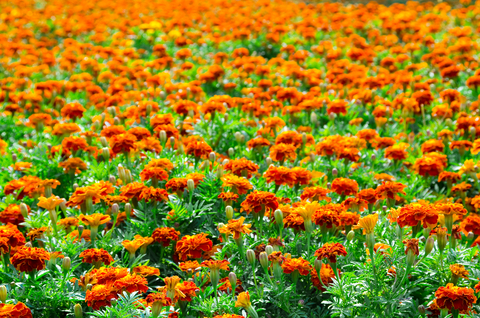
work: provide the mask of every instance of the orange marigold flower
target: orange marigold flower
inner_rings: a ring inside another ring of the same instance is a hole
[[[313,173],[308,170],[304,168],[300,167],[295,167],[290,170],[294,173],[296,179],[295,184],[300,185],[308,185],[311,181],[313,177]]]
[[[202,267],[207,267],[211,270],[229,270],[229,266],[230,262],[226,260],[205,260],[207,261],[203,261],[201,264]]]
[[[439,214],[448,215],[455,215],[462,216],[467,214],[468,212],[461,203],[450,203],[446,202],[448,203],[439,203],[434,205],[434,206],[437,210]]]
[[[377,197],[377,193],[374,189],[370,188],[368,189],[364,189],[360,191],[357,193],[357,197],[368,202],[368,204],[374,204],[376,203],[378,199]]]
[[[122,293],[124,291],[131,293],[135,292],[144,293],[148,291],[148,284],[147,279],[143,277],[135,274],[131,275],[130,274],[126,276],[119,279],[115,281],[113,285],[113,289],[118,293]]]
[[[82,252],[79,256],[82,260],[83,263],[95,264],[97,268],[101,266],[102,264],[109,265],[110,265],[110,263],[114,261],[111,255],[106,250],[102,249],[92,248],[93,249],[88,249]]]
[[[72,102],[74,103],[69,103],[62,107],[61,112],[61,116],[65,118],[71,119],[75,119],[83,117],[83,114],[86,110],[81,104],[77,102]]]
[[[135,240],[125,240],[122,242],[122,246],[130,253],[128,254],[135,254],[136,251],[143,245],[143,241],[141,240],[133,239]]]
[[[247,195],[246,199],[241,203],[242,211],[247,212],[247,216],[251,212],[256,214],[259,213],[264,213],[265,215],[269,215],[271,211],[275,211],[278,207],[278,201],[276,196],[272,193],[264,191],[258,191],[256,190],[248,195]]]
[[[160,168],[166,171],[170,171],[173,170],[174,166],[172,162],[168,159],[164,158],[159,158],[161,159],[151,159],[147,165],[146,164],[145,169],[150,168]]]
[[[407,195],[406,194],[403,189],[407,187],[407,186],[401,183],[397,182],[383,182],[382,185],[378,186],[375,190],[377,198],[380,199],[384,199],[399,200],[400,198],[399,194]]]
[[[133,268],[133,273],[142,277],[157,276],[161,275],[159,269],[150,266],[142,265],[141,266],[137,266]]]
[[[141,171],[140,176],[142,181],[145,181],[153,179],[158,180],[156,181],[168,180],[168,173],[162,168],[157,167],[153,167],[151,168],[145,168]]]
[[[467,233],[470,232],[474,233],[474,235],[480,236],[480,216],[476,214],[471,214],[468,216],[462,221],[461,226]]]
[[[301,257],[297,258],[285,258],[285,259],[281,265],[282,269],[285,274],[290,274],[296,271],[298,271],[299,274],[303,276],[307,276],[310,272],[312,267],[309,262]]]
[[[468,279],[469,273],[462,264],[453,264],[449,267],[452,274],[452,276],[454,276],[457,278],[461,278]]]
[[[222,227],[219,228],[219,232],[228,235],[232,234],[235,240],[240,238],[242,234],[246,234],[251,233],[250,226],[251,228],[251,224],[245,224],[243,223],[245,219],[244,217],[240,217],[239,219],[233,219],[229,220],[227,224]]]
[[[295,185],[296,181],[296,175],[292,170],[288,168],[283,166],[277,167],[270,165],[270,166],[264,174],[264,176],[267,181],[267,183],[271,183],[274,182],[277,186],[286,185],[292,187]]]
[[[291,144],[287,144],[281,143],[279,144],[273,145],[270,149],[270,158],[274,161],[278,161],[283,162],[288,159],[291,160],[295,160],[297,156],[296,151],[296,147]]]
[[[192,273],[199,269],[201,267],[197,260],[193,260],[195,261],[188,261],[180,263],[179,266],[181,271],[189,273]]]
[[[39,201],[37,204],[37,206],[41,207],[49,211],[52,211],[56,209],[56,207],[60,205],[64,200],[52,195],[51,197],[47,198],[43,197],[43,196],[38,199]]]
[[[223,200],[224,201],[226,205],[232,205],[232,202],[237,202],[239,195],[232,192],[221,192],[218,196],[218,198]]]
[[[405,255],[407,255],[408,251],[411,250],[415,255],[419,255],[419,247],[418,249],[419,240],[414,238],[412,239],[403,240],[403,244],[405,245]]]
[[[442,154],[434,153],[427,153],[422,157],[416,160],[413,166],[413,168],[416,172],[422,176],[428,176],[426,175],[434,176],[438,176],[447,166],[447,156]]]
[[[247,178],[251,178],[253,174],[256,174],[258,170],[259,166],[251,161],[244,158],[240,158],[242,159],[235,159],[231,160],[225,165],[224,166],[225,171],[229,171],[233,174],[238,176],[242,176]]]
[[[452,310],[453,309],[460,311],[469,311],[473,305],[477,301],[477,297],[475,297],[473,289],[464,287],[458,287],[451,283],[444,287],[439,287],[435,293],[436,301],[439,308]]]
[[[329,189],[324,188],[317,186],[314,187],[307,187],[303,189],[303,192],[300,197],[302,201],[303,200],[317,201],[326,200],[327,202],[331,202],[331,198],[326,195],[331,192]]]
[[[15,253],[10,259],[11,262],[16,269],[21,272],[31,272],[35,270],[39,271],[45,268],[45,261],[50,260],[50,254],[45,250],[40,248],[30,247],[25,246],[18,249]]]
[[[26,241],[24,236],[23,236],[22,232],[19,231],[16,225],[12,224],[8,224],[4,226],[0,226],[0,237],[4,237],[4,238],[8,239],[8,244],[13,247],[21,246],[25,245]]]
[[[184,236],[181,240],[177,242],[176,247],[180,260],[184,261],[189,258],[198,259],[202,257],[202,252],[207,252],[211,250],[213,246],[213,242],[207,238],[207,234],[203,233],[193,235],[188,235]]]
[[[267,147],[271,145],[271,144],[267,139],[260,137],[249,140],[247,143],[247,147],[250,149],[253,149],[251,148],[258,150],[263,147]]]
[[[10,223],[14,225],[18,225],[23,222],[24,222],[24,217],[21,212],[20,207],[19,205],[15,204],[10,204],[1,212],[0,213],[0,222],[6,224]],[[28,213],[30,212],[30,207],[28,206],[27,205]]]
[[[358,183],[354,180],[353,180],[346,178],[337,178],[335,179],[334,179],[331,185],[331,190],[336,193],[344,196],[353,195],[357,194],[358,190]]]
[[[312,219],[315,224],[321,226],[321,227],[332,228],[334,224],[336,227],[340,225],[341,221],[340,220],[339,215],[336,210],[329,209],[327,204],[327,206],[318,206],[315,210],[312,216]]]
[[[139,182],[133,182],[123,186],[120,190],[120,195],[124,196],[130,199],[134,198],[138,198],[141,193],[146,187],[145,185]]]
[[[245,309],[249,308],[251,307],[251,303],[250,299],[249,292],[243,292],[238,295],[236,303],[235,302],[235,307],[241,307]]]
[[[349,198],[348,198],[342,203],[345,207],[346,209],[350,209],[355,211],[359,211],[360,212],[368,208],[368,202],[364,200],[357,197],[351,197]]]
[[[438,182],[446,181],[449,182],[454,183],[460,180],[461,178],[461,177],[458,173],[454,172],[452,172],[444,171],[440,173],[438,178]]]
[[[411,226],[416,226],[421,221],[424,228],[431,227],[437,224],[438,220],[438,212],[432,206],[423,204],[413,203],[402,207],[399,210],[399,214],[397,218],[397,222],[400,227]]]
[[[320,271],[320,275],[321,277],[319,280],[317,271],[313,268],[310,272],[311,276],[311,280],[314,286],[321,291],[326,291],[325,287],[327,287],[331,284],[333,283],[333,279],[336,278],[334,272],[332,268],[329,264],[322,263]],[[338,272],[340,273],[339,269]]]
[[[25,304],[21,302],[17,302],[15,305],[11,304],[6,304],[4,303],[0,304],[0,317],[5,318],[33,318],[31,311]]]
[[[431,139],[429,140],[428,140],[422,144],[421,149],[422,153],[438,152],[443,153],[444,149],[444,145],[442,141],[437,139]]]
[[[85,215],[81,214],[78,218],[81,222],[93,228],[97,227],[110,221],[111,217],[107,215],[104,215],[100,213],[96,213],[89,215]]]
[[[240,177],[233,175],[227,174],[222,177],[222,187],[224,188],[228,187],[229,188],[235,193],[239,195],[245,194],[249,191],[248,190],[252,189],[252,186],[249,181],[242,177]]]
[[[168,192],[173,193],[177,193],[177,195],[181,196],[186,188],[187,186],[187,179],[185,178],[173,178],[169,180],[168,181],[165,186]]]
[[[291,213],[284,217],[284,228],[291,228],[295,231],[305,231],[305,226],[303,217],[295,211]]]
[[[111,305],[111,301],[117,298],[116,292],[112,290],[111,286],[106,285],[102,284],[95,284],[91,290],[86,290],[85,300],[88,306],[95,310],[98,310],[104,307]]]
[[[374,232],[374,229],[378,220],[378,214],[374,213],[375,214],[370,214],[364,217],[359,220],[357,225],[352,228],[355,229],[353,230],[362,228],[365,235],[366,234],[370,234]]]
[[[392,160],[403,160],[407,158],[408,154],[406,150],[409,148],[409,144],[405,143],[401,143],[399,144],[393,145],[385,149],[385,158]]]
[[[327,113],[330,114],[334,113],[337,114],[341,114],[339,113],[346,115],[347,113],[348,103],[344,100],[333,100],[335,101],[330,101],[327,106]]]
[[[139,200],[144,200],[147,202],[154,201],[158,202],[167,201],[169,200],[168,193],[166,190],[158,188],[150,187],[146,188],[144,188],[138,197]]]
[[[360,215],[358,213],[350,212],[341,212],[338,216],[340,223],[341,226],[352,226],[357,225],[360,219]]]
[[[346,256],[347,252],[345,248],[342,244],[338,243],[325,243],[322,247],[317,250],[314,255],[319,260],[326,258],[328,259],[330,263],[336,263],[337,261],[337,256]]]
[[[171,241],[177,241],[179,237],[180,233],[180,232],[175,230],[174,228],[164,227],[162,228],[158,228],[154,230],[152,234],[152,238],[157,242],[161,244],[165,247],[167,247],[170,245]]]
[[[187,155],[192,155],[197,158],[204,158],[202,159],[208,158],[209,154],[213,151],[212,149],[206,142],[202,141],[193,141],[187,144],[185,151]]]

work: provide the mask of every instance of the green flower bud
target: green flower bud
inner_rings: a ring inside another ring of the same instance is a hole
[[[27,216],[28,218],[28,208],[26,204],[24,203],[20,203],[20,209],[22,216],[26,218]]]
[[[1,285],[0,288],[0,302],[4,303],[5,305],[7,297],[8,294],[7,289],[5,285]]]
[[[276,211],[275,209],[274,215],[275,221],[278,226],[282,225],[283,227],[283,212],[281,210],[277,209]]]
[[[264,270],[267,270],[268,266],[268,256],[266,252],[261,252],[259,256],[259,260],[261,265]]]
[[[430,236],[427,240],[425,246],[425,256],[429,255],[433,249],[435,241],[435,240],[433,236]]]
[[[231,206],[227,206],[225,209],[226,216],[227,220],[231,220],[233,218],[234,212],[233,208]]]
[[[71,259],[68,257],[64,257],[62,260],[62,269],[66,271],[69,271],[71,267]]]
[[[348,241],[352,241],[353,240],[355,236],[355,232],[352,230],[350,231],[349,231],[347,235],[347,239]]]
[[[251,265],[254,265],[256,260],[255,256],[255,252],[251,249],[248,249],[246,252],[246,257],[248,261]]]
[[[82,318],[83,316],[83,312],[82,308],[80,304],[76,304],[74,307],[74,312],[75,318]]]
[[[273,246],[269,245],[267,245],[265,249],[265,253],[266,252],[268,256],[272,254],[274,251]]]
[[[187,182],[187,189],[191,194],[194,191],[195,187],[194,181],[192,179],[188,179]]]

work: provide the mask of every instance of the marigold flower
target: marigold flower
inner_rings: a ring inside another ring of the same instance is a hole
[[[426,175],[434,176],[438,176],[447,166],[447,156],[442,154],[434,153],[426,153],[423,157],[416,160],[413,166],[413,168],[416,172],[422,176],[428,176]]]
[[[146,187],[145,185],[139,182],[133,182],[123,186],[120,190],[120,195],[124,196],[130,199],[134,198],[138,198],[140,194]]]
[[[313,267],[310,272],[311,276],[311,280],[313,284],[317,289],[321,291],[326,291],[325,287],[327,287],[331,284],[333,283],[333,279],[336,278],[334,271],[330,265],[325,263],[322,263],[320,271],[320,279],[319,279],[317,271]]]
[[[31,311],[25,304],[21,302],[17,302],[15,305],[11,304],[6,304],[4,303],[0,304],[0,317],[11,318],[33,318]]]
[[[59,198],[55,196],[48,197],[50,198],[41,197],[38,199],[39,201],[37,204],[37,206],[41,207],[49,211],[52,211],[56,209],[56,207],[60,205],[64,200]]]
[[[432,206],[423,204],[413,203],[400,208],[398,217],[397,218],[397,222],[400,227],[411,226],[416,226],[420,221],[424,228],[429,227],[433,227],[437,224],[438,220],[438,213]]]
[[[104,307],[111,305],[111,301],[117,298],[116,292],[112,290],[111,286],[106,285],[102,284],[95,284],[91,290],[86,290],[85,300],[88,306],[94,310],[98,310]]]
[[[195,261],[189,261],[183,262],[179,264],[180,270],[187,273],[192,272],[192,273],[199,269],[201,267],[197,260],[193,260]]]
[[[403,244],[405,244],[405,255],[407,255],[409,250],[411,250],[412,251],[414,255],[419,255],[419,247],[418,249],[419,240],[414,238],[413,239],[403,240]]]
[[[118,293],[122,293],[124,291],[131,293],[135,292],[144,293],[148,291],[148,284],[147,279],[143,277],[138,275],[132,274],[134,275],[127,275],[115,281],[113,285],[113,289]]]
[[[461,278],[468,279],[469,272],[467,271],[463,265],[459,264],[453,264],[449,267],[452,274],[452,276],[454,276],[458,278]]]
[[[301,257],[297,258],[285,258],[281,265],[282,269],[285,274],[290,274],[296,271],[301,275],[304,276],[308,275],[310,272],[312,267],[309,262]]]
[[[39,248],[31,247],[27,247],[23,247],[18,249],[15,253],[10,259],[11,262],[16,269],[21,272],[31,272],[35,270],[39,271],[45,268],[45,261],[50,260],[50,254],[46,250]]]
[[[157,276],[161,275],[159,269],[150,266],[140,265],[142,266],[137,266],[132,269],[133,273],[142,277]]]
[[[79,174],[83,170],[87,170],[87,166],[85,162],[79,158],[74,157],[76,158],[70,158],[63,162],[59,162],[59,167],[64,168],[65,173],[69,173],[71,172],[75,174]]]
[[[357,229],[362,228],[365,234],[370,234],[374,232],[374,228],[376,224],[378,221],[378,214],[374,213],[375,214],[370,214],[364,217],[359,220],[357,225],[353,227],[353,229]]]
[[[250,212],[255,213],[264,213],[268,216],[271,211],[275,211],[278,207],[278,202],[276,196],[272,193],[263,191],[259,191],[255,190],[254,192],[250,193],[242,203],[241,202],[242,211],[246,211],[248,215]]]
[[[331,190],[336,193],[340,195],[348,196],[349,195],[353,195],[357,194],[358,190],[358,183],[354,180],[353,180],[346,178],[337,178],[335,179],[334,179],[331,185]]]
[[[202,252],[207,252],[211,250],[213,246],[213,242],[207,238],[207,234],[203,233],[193,235],[188,235],[184,236],[181,240],[176,243],[176,249],[178,253],[180,260],[184,261],[190,258],[198,259],[202,257]]]
[[[245,224],[243,223],[245,219],[244,217],[240,217],[239,219],[235,220],[233,219],[228,221],[228,223],[224,226],[219,228],[219,232],[228,235],[232,234],[235,240],[240,238],[242,234],[246,234],[251,233],[250,226],[251,228],[251,224]]]
[[[283,166],[277,167],[271,165],[264,174],[264,176],[268,183],[270,183],[274,182],[277,186],[286,185],[293,187],[296,183],[296,175],[292,170],[288,168]]]
[[[250,299],[249,292],[243,292],[238,295],[237,300],[235,304],[235,307],[241,307],[246,309],[250,307],[251,307],[251,303]]]
[[[326,258],[328,259],[330,263],[336,263],[337,261],[337,256],[346,256],[347,252],[345,248],[342,244],[338,243],[325,243],[322,247],[317,250],[314,255],[315,256],[320,260]]]
[[[292,144],[287,144],[281,143],[279,144],[273,145],[270,149],[270,158],[274,161],[278,161],[283,162],[288,159],[289,160],[295,160],[297,156],[296,151],[296,147]]]
[[[300,197],[302,201],[303,200],[317,201],[326,200],[327,202],[331,202],[331,198],[326,195],[331,192],[329,189],[324,188],[316,186],[314,187],[304,187],[303,192]]]
[[[407,186],[401,183],[397,182],[383,182],[382,185],[378,186],[375,190],[377,198],[380,199],[384,199],[399,200],[400,198],[399,194],[407,195],[406,194],[403,189],[407,187]]]
[[[452,310],[453,309],[460,311],[468,311],[473,305],[477,300],[474,294],[474,290],[470,288],[454,286],[451,282],[444,287],[439,287],[435,293],[436,301],[439,308]]]
[[[258,170],[259,166],[251,161],[244,158],[240,158],[242,159],[235,159],[231,160],[225,165],[224,166],[225,171],[229,171],[233,174],[240,177],[241,176],[248,178],[251,178],[253,174],[256,174]]]
[[[162,228],[158,228],[153,231],[152,236],[153,239],[164,247],[168,247],[170,245],[171,241],[177,241],[179,238],[180,232],[175,230],[174,228],[164,227]]]
[[[139,200],[144,200],[147,202],[154,201],[158,202],[167,201],[169,200],[168,193],[166,190],[152,187],[147,187],[149,188],[144,188],[138,197]]]
[[[106,250],[99,248],[101,249],[91,248],[93,249],[88,249],[82,252],[78,257],[82,258],[82,262],[85,263],[95,264],[98,269],[102,264],[109,265],[110,265],[110,263],[114,261],[111,255]]]
[[[239,195],[245,194],[249,191],[248,190],[252,189],[252,186],[249,181],[242,177],[240,177],[233,175],[228,174],[224,176],[223,175],[222,180],[223,184],[222,185],[223,188],[231,188],[232,192],[233,192]]]
[[[87,225],[93,228],[97,227],[110,221],[111,217],[107,215],[104,215],[99,213],[95,213],[90,215],[85,215],[81,214],[77,219],[86,225]]]
[[[1,212],[0,213],[0,222],[6,224],[10,223],[14,225],[18,225],[23,222],[24,222],[24,217],[21,212],[20,207],[19,205],[15,204],[10,204]],[[28,206],[27,205],[28,213],[30,212],[30,207]]]
[[[213,151],[212,149],[206,142],[202,141],[194,141],[187,144],[185,151],[187,155],[192,155],[197,158],[204,158],[202,159],[208,158],[209,154]]]

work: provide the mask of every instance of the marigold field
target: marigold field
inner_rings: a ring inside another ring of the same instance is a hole
[[[409,2],[405,4],[301,2],[282,0],[67,0],[14,0],[0,3],[0,318],[100,317],[107,318],[165,318],[480,317],[480,295],[480,1]]]

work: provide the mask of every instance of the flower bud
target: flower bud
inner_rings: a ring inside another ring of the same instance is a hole
[[[114,216],[118,215],[119,211],[119,205],[116,203],[114,203],[111,208],[111,211]]]
[[[17,155],[16,154],[12,154],[12,161],[15,162],[17,161]]]
[[[5,285],[1,285],[0,288],[0,302],[5,304],[6,302],[7,296],[8,292],[7,294],[7,289]]]
[[[476,134],[476,127],[472,126],[470,126],[469,129],[469,133],[471,136],[475,136]]]
[[[84,230],[84,226],[82,225],[80,225],[76,228],[78,229],[79,237],[80,239]]]
[[[152,310],[151,308],[152,316],[154,318],[156,318],[160,316],[162,309],[162,301],[155,301],[152,305]]]
[[[125,169],[125,180],[127,184],[132,182],[133,179],[130,171],[131,170]]]
[[[268,158],[267,156],[266,161],[267,166],[270,166],[273,162],[273,161],[269,156]]]
[[[367,246],[369,249],[373,249],[375,244],[375,238],[374,233],[368,233],[370,234],[366,234],[366,242]]]
[[[451,119],[449,118],[448,117],[445,121],[445,124],[448,126],[452,126],[453,123]]]
[[[64,257],[62,260],[62,269],[65,271],[69,271],[71,267],[71,259],[68,257]]]
[[[425,246],[425,256],[429,255],[433,249],[435,240],[433,236],[430,236],[427,240]]]
[[[225,211],[227,220],[231,220],[233,218],[234,212],[233,208],[230,206],[226,206]]]
[[[251,249],[248,249],[246,252],[246,257],[248,261],[251,265],[255,265],[254,264],[256,260],[255,256],[255,252]]]
[[[228,276],[228,278],[232,288],[232,291],[234,291],[236,287],[237,281],[237,277],[235,273],[234,272],[230,272]]]
[[[312,112],[310,116],[310,119],[313,126],[317,126],[316,125],[318,122],[318,115],[317,117],[316,113]]]
[[[468,233],[467,237],[469,241],[474,239],[475,236],[473,232],[468,232]]]
[[[283,212],[281,210],[277,209],[276,211],[275,209],[274,215],[275,221],[279,226],[282,225],[283,227]]]
[[[241,141],[242,134],[240,132],[236,132],[234,135],[235,139],[239,144]]]
[[[132,207],[130,203],[126,203],[125,206],[125,211],[127,219],[131,217],[130,216],[132,212]]]
[[[267,245],[265,249],[265,253],[266,252],[268,256],[272,254],[274,251],[273,246],[269,245]]]
[[[228,151],[228,155],[229,157],[233,157],[234,153],[234,149],[233,148],[229,148]]]
[[[224,173],[223,166],[218,166],[216,171],[216,175],[218,179],[222,178]]]
[[[26,218],[27,216],[28,218],[28,208],[26,204],[24,203],[20,203],[20,209],[22,216]]]
[[[100,130],[101,128],[101,123],[99,121],[95,121],[93,124],[93,130],[96,131]]]
[[[87,284],[86,289],[87,290],[91,290],[93,286],[92,284]]]
[[[320,273],[322,266],[322,261],[318,259],[315,259],[314,263],[314,267],[318,275],[319,272]]]
[[[224,116],[224,122],[226,123],[227,122],[229,117],[227,113],[225,113]]]
[[[332,174],[334,177],[338,175],[338,170],[335,168],[332,169]]]
[[[374,161],[376,160],[376,155],[374,154],[371,155],[371,160]]]
[[[419,305],[418,308],[419,313],[422,315],[424,315],[426,313],[426,309],[425,306],[421,305]]]
[[[125,175],[125,168],[124,170],[123,166],[119,165],[118,168],[118,174],[119,178],[123,181],[125,181],[126,176]]]
[[[150,104],[149,103],[146,107],[146,117],[149,117],[152,111],[152,105]]]
[[[209,160],[213,163],[214,163],[216,159],[216,155],[215,152],[210,152],[209,156]]]
[[[438,233],[438,230],[437,232],[437,244],[440,251],[441,251],[442,253],[445,248],[448,240],[447,241],[447,237],[446,233]]]
[[[100,136],[100,141],[101,145],[105,148],[106,147],[108,147],[108,142],[106,138],[107,137],[102,136],[101,138]]]
[[[162,145],[166,142],[167,138],[167,135],[165,131],[163,130],[161,130],[159,134],[159,139],[162,144]]]
[[[259,260],[261,265],[264,270],[267,270],[268,266],[268,256],[266,252],[261,252],[259,256]]]
[[[350,231],[349,231],[347,235],[347,239],[348,241],[352,241],[353,240],[355,236],[355,232],[352,230]]]
[[[28,247],[33,247],[31,242],[28,242],[23,246]]]
[[[170,138],[170,145],[173,150],[174,148],[175,142],[175,138],[173,136],[171,137]]]
[[[115,177],[111,175],[109,177],[109,182],[113,184],[114,186],[117,182],[117,181]]]
[[[57,221],[57,214],[55,210],[50,210],[48,211],[50,219],[52,223],[52,224],[56,225]]]
[[[104,147],[103,149],[102,147],[102,156],[104,160],[105,161],[109,161],[110,157],[109,147],[108,149],[108,147]]]
[[[74,183],[72,187],[73,187],[73,191],[77,191],[75,190],[79,187],[77,183]]]
[[[114,125],[120,125],[121,123],[120,119],[118,117],[114,117]]]
[[[334,113],[330,113],[329,116],[328,116],[331,121],[335,119],[336,118],[336,114]]]
[[[187,189],[191,194],[194,191],[195,187],[194,180],[192,179],[188,179],[187,182]]]
[[[415,259],[416,255],[414,251],[412,249],[408,249],[407,254],[406,261],[408,266],[413,266],[414,264]]]
[[[184,147],[181,143],[178,145],[177,152],[178,155],[183,155],[185,154]]]
[[[224,159],[222,162],[222,164],[224,167],[227,163],[228,165],[229,160],[228,159]]]

